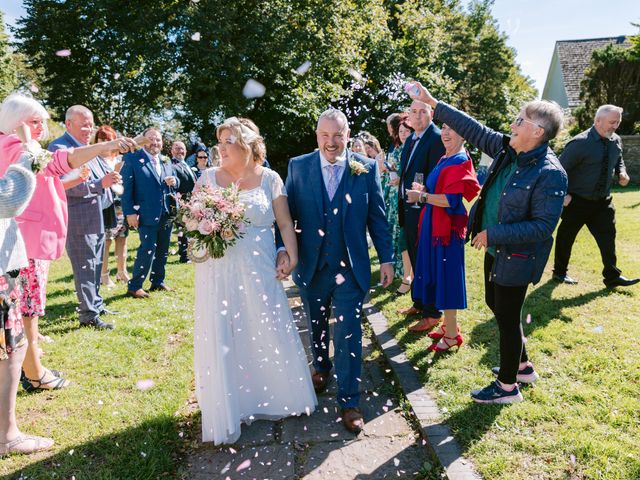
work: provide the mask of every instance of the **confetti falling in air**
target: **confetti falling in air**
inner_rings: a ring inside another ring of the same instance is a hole
[[[398,458],[394,457],[393,462],[395,467],[398,467],[400,463],[400,460]]]
[[[150,379],[142,379],[144,380],[139,380],[136,384],[136,388],[139,390],[144,391],[148,390],[154,386],[154,381]]]
[[[526,319],[526,323],[529,324],[532,322],[532,317],[530,313],[528,313]]]
[[[319,236],[323,237],[325,234],[325,233],[322,229],[318,229],[318,232]]]
[[[34,93],[38,93],[39,92],[39,88],[34,84],[33,83],[30,87],[30,91]]]
[[[251,465],[251,461],[252,460],[248,459],[244,461],[236,468],[236,472],[238,472],[247,468]]]
[[[362,74],[358,71],[352,68],[350,68],[349,70],[348,68],[348,72],[357,82],[361,82],[363,81],[363,77]]]
[[[347,203],[351,204],[352,203],[352,199],[350,195],[350,194],[347,193],[345,196],[345,198],[347,202]]]
[[[246,83],[243,89],[243,95],[248,99],[261,97],[265,94],[266,88],[259,82],[253,79],[249,79]]]
[[[116,80],[120,78],[120,74],[118,73],[114,73],[113,78]]]
[[[67,57],[71,55],[71,50],[67,49],[62,49],[55,52],[55,55],[59,57]]]
[[[339,285],[340,285],[345,282],[345,279],[343,275],[341,274],[337,274],[335,278],[336,284]]]
[[[191,40],[196,41],[200,41],[201,37],[201,36],[200,32],[195,32],[195,33],[191,35]]]
[[[304,75],[310,68],[312,64],[312,62],[310,61],[306,61],[302,64],[295,70],[296,74],[300,75]]]

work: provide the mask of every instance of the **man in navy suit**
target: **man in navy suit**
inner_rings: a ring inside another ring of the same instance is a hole
[[[141,287],[150,270],[151,291],[158,290],[170,291],[173,289],[164,283],[166,262],[168,254],[172,225],[170,214],[170,195],[180,186],[170,162],[163,161],[160,155],[163,144],[160,132],[153,128],[145,130],[144,135],[150,142],[142,150],[124,156],[124,165],[121,170],[124,192],[121,198],[123,211],[129,226],[139,230],[140,243],[134,265],[132,277],[128,284],[127,294],[135,298],[144,298],[150,295]]]
[[[102,210],[109,207],[114,201],[110,186],[120,181],[120,175],[116,172],[110,172],[101,157],[95,157],[87,163],[88,177],[80,176],[77,170],[61,177],[66,190],[68,211],[68,232],[66,242],[66,248],[72,267],[76,293],[79,303],[78,309],[80,325],[93,327],[99,329],[113,329],[113,324],[102,321],[100,314],[115,313],[106,309],[99,291],[105,240]],[[52,141],[48,147],[48,151],[73,148],[88,145],[92,135],[94,124],[93,114],[89,109],[81,105],[75,105],[68,109],[65,116],[65,124],[67,131],[60,137]]]
[[[329,318],[332,307],[337,320],[333,334],[335,368],[338,386],[338,403],[342,410],[342,421],[350,432],[359,433],[364,423],[358,408],[362,349],[361,315],[363,302],[370,285],[371,274],[366,233],[368,229],[381,263],[380,271],[383,287],[389,286],[393,278],[393,248],[386,217],[376,162],[348,151],[349,128],[345,114],[332,108],[320,116],[316,132],[319,149],[315,152],[291,159],[289,163],[286,187],[292,217],[297,223],[299,250],[299,262],[294,272],[294,280],[299,288],[309,322],[315,372],[312,378],[316,392],[324,392],[331,377],[332,363],[329,357]],[[288,263],[286,251],[279,251],[278,266]]]
[[[398,206],[399,224],[403,229],[412,268],[415,274],[416,264],[419,220],[424,205],[408,204],[405,200],[405,192],[411,189],[417,173],[421,173],[425,183],[429,174],[443,155],[445,151],[441,138],[440,130],[432,123],[433,111],[426,103],[414,100],[409,111],[408,118],[415,132],[405,141],[401,157],[400,174],[400,186],[398,190]],[[422,313],[424,318],[408,329],[412,331],[423,331],[432,328],[440,321],[441,313],[432,305],[423,305],[417,297],[412,293],[413,305],[408,309],[399,312],[403,314],[410,315]]]

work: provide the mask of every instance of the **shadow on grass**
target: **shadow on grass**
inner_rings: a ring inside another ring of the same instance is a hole
[[[94,439],[85,443],[75,445],[51,456],[45,457],[46,453],[37,454],[43,458],[13,472],[9,472],[2,478],[15,479],[61,478],[90,479],[142,479],[175,478],[181,462],[180,450],[186,440],[179,437],[181,419],[177,417],[163,416],[141,422],[139,426]]]

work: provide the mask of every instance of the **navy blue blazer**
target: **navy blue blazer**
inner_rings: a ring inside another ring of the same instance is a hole
[[[100,157],[96,157],[86,164],[90,171],[90,176],[86,181],[66,190],[67,202],[69,213],[69,224],[68,229],[69,236],[76,234],[90,234],[103,233],[104,229],[102,209],[108,207],[108,202],[112,197],[109,191],[102,187],[101,180],[109,172]],[[72,137],[69,133],[65,132],[62,136],[52,141],[48,146],[48,150],[53,152],[59,149],[67,149],[83,146]],[[77,178],[77,171],[73,171],[61,177],[62,180],[70,179],[74,174]]]
[[[392,241],[385,213],[385,206],[376,162],[351,152],[347,151],[347,161],[352,160],[358,161],[367,168],[367,172],[357,175],[352,173],[348,163],[343,174],[347,176],[344,187],[345,196],[342,200],[341,211],[345,243],[352,269],[359,285],[365,291],[369,290],[371,277],[370,261],[366,235],[367,228],[372,239],[381,263],[393,262],[393,250]],[[323,198],[324,183],[319,152],[315,152],[294,158],[289,161],[287,178],[285,183],[289,206],[293,220],[297,222],[299,253],[299,262],[294,272],[293,279],[300,288],[309,285],[316,271],[323,238],[318,231],[325,229]]]
[[[135,214],[139,215],[139,225],[157,225],[164,214],[169,214],[169,196],[175,193],[180,183],[170,161],[160,161],[161,172],[159,176],[152,164],[149,156],[143,148],[135,152],[126,154],[123,158],[124,164],[120,173],[123,180],[124,192],[121,199],[124,216]],[[163,179],[168,176],[175,176],[178,182],[175,187],[169,187]]]
[[[409,151],[412,137],[407,138],[404,144],[402,153],[399,173],[401,183],[405,186],[405,191],[410,189],[415,177],[415,173],[423,173],[425,182],[430,173],[444,154],[445,150],[444,146],[441,140],[441,130],[432,122],[429,127],[423,133],[416,147],[415,152],[410,162],[408,161],[410,152]],[[398,205],[399,225],[404,226],[404,210],[411,205],[406,205],[400,187],[398,190]]]

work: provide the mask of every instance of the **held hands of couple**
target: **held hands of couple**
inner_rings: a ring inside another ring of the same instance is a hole
[[[279,280],[286,280],[292,271],[295,267],[297,263],[297,259],[291,259],[288,253],[284,249],[283,251],[278,252],[276,262],[276,278]]]

